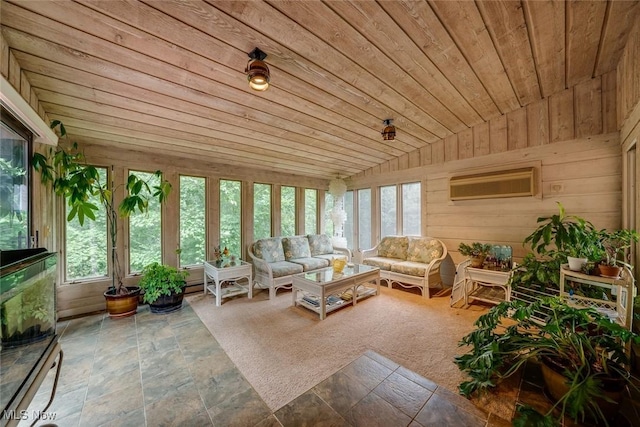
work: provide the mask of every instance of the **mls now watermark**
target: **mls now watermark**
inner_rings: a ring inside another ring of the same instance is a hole
[[[37,420],[35,419],[52,421],[56,419],[57,413],[55,412],[47,412],[36,410],[23,410],[19,411],[15,410],[3,410],[2,418],[6,420]]]

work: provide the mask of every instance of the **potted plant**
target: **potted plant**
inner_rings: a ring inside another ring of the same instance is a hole
[[[613,278],[618,278],[624,266],[632,269],[631,265],[623,260],[626,249],[630,248],[633,243],[638,242],[640,235],[634,230],[620,229],[613,232],[607,232],[603,229],[600,233],[606,257],[600,261],[598,268],[601,276]]]
[[[99,208],[91,202],[91,198],[97,198],[106,211],[107,226],[110,237],[112,274],[110,287],[104,294],[106,301],[107,311],[111,317],[126,317],[136,313],[140,288],[136,286],[123,286],[122,273],[116,250],[118,225],[118,217],[124,218],[136,211],[143,213],[148,212],[148,201],[153,198],[163,204],[171,189],[171,185],[165,179],[152,189],[146,181],[133,174],[129,176],[126,185],[127,194],[116,207],[113,196],[114,189],[110,188],[107,181],[101,183],[97,168],[87,164],[82,153],[78,151],[77,143],[73,143],[69,149],[58,146],[46,155],[35,153],[32,159],[34,169],[40,173],[42,183],[51,186],[57,195],[64,197],[69,207],[67,221],[77,220],[82,227],[86,219],[95,220],[95,213]],[[60,138],[66,137],[66,129],[58,119],[51,122],[51,129],[59,128]],[[156,171],[154,175],[161,179],[161,171]]]
[[[548,217],[537,218],[538,228],[524,240],[524,244],[530,243],[533,251],[542,256],[558,259],[562,263],[568,262],[571,270],[580,271],[588,261],[598,261],[602,254],[601,239],[599,233],[595,228],[592,223],[578,216],[567,214],[562,204],[558,202],[559,213]]]
[[[179,271],[174,267],[161,264],[156,262],[145,266],[142,271],[143,276],[138,283],[143,293],[143,302],[148,303],[152,313],[167,313],[178,310],[182,307],[183,296],[186,285],[187,271]]]
[[[588,418],[606,423],[612,418],[626,386],[633,386],[633,379],[626,370],[629,362],[624,347],[631,342],[640,342],[640,337],[592,308],[577,308],[569,306],[556,296],[531,303],[520,301],[502,302],[477,319],[475,324],[478,328],[462,338],[460,345],[471,346],[470,351],[454,359],[458,367],[469,375],[470,379],[460,384],[459,389],[462,394],[468,396],[480,390],[495,386],[501,380],[514,374],[525,362],[534,361],[541,363],[542,373],[553,402],[553,408],[542,416],[545,425],[556,425],[566,414],[577,422]],[[540,313],[544,313],[544,322],[538,321]],[[536,411],[532,408],[527,408],[527,412]]]
[[[491,244],[485,244],[478,242],[474,242],[470,245],[463,242],[459,244],[458,249],[460,254],[471,257],[471,267],[481,268],[488,254],[490,253],[492,246]]]

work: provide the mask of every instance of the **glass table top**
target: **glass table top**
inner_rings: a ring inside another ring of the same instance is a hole
[[[332,267],[328,267],[323,269],[298,274],[297,276],[309,281],[320,283],[327,283],[339,279],[373,271],[378,269],[378,267],[358,264],[349,264],[343,268],[342,274],[334,272]]]

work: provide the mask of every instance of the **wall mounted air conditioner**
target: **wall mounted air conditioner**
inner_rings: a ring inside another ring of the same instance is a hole
[[[39,143],[56,145],[58,140],[57,136],[49,127],[33,108],[29,104],[4,77],[0,75],[0,105],[8,111],[13,116],[23,124],[26,128],[30,130],[33,135],[33,141]]]
[[[459,200],[520,197],[531,197],[535,196],[535,167],[527,167],[523,168],[501,171],[481,173],[469,175],[452,177],[450,179],[450,199],[454,201]]]

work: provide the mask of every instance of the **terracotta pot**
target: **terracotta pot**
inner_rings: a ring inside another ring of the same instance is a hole
[[[554,403],[560,400],[569,390],[568,379],[561,373],[564,369],[560,364],[549,358],[543,357],[541,361],[541,369],[546,391],[550,400]],[[607,420],[611,420],[615,418],[619,408],[619,403],[624,397],[626,382],[624,378],[600,378],[603,390],[603,395],[611,399],[612,403],[600,397],[594,399]]]
[[[471,261],[470,266],[474,268],[482,268],[485,260],[486,258],[486,256],[473,256],[472,258],[471,256]]]
[[[600,276],[610,278],[615,278],[615,279],[619,278],[622,271],[622,267],[618,266],[612,266],[601,264],[600,264],[598,268],[599,268]]]
[[[106,303],[107,312],[111,318],[118,318],[127,317],[133,315],[137,312],[138,303],[138,299],[141,289],[137,287],[127,287],[130,293],[123,295],[118,295],[113,291],[111,290],[104,292]]]

